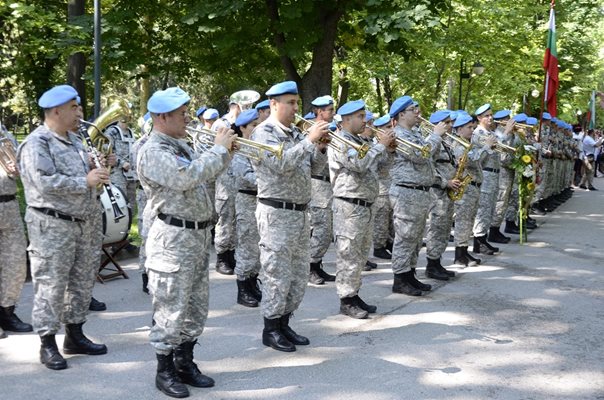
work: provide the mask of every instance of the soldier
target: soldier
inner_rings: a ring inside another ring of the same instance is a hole
[[[305,137],[293,124],[298,108],[298,90],[295,82],[287,81],[272,86],[266,93],[270,100],[271,116],[254,130],[252,140],[271,145],[285,145],[281,159],[266,152],[261,161],[254,161],[258,188],[258,203],[256,214],[260,239],[260,259],[262,266],[262,313],[264,317],[263,344],[280,351],[296,351],[295,345],[309,345],[309,339],[298,334],[288,325],[291,315],[301,303],[308,280],[310,225],[306,210],[311,199],[311,174],[317,174],[322,171],[327,160],[326,149],[327,143],[321,141],[328,133],[328,124],[320,121],[312,127]]]
[[[255,108],[258,112],[258,123],[262,123],[265,120],[270,116],[270,104],[268,99],[260,102],[255,106]]]
[[[365,130],[365,103],[361,100],[348,102],[338,109],[338,113],[342,118],[339,136],[360,146],[370,147],[366,155],[361,159],[358,152],[342,143],[338,145],[339,151],[329,150],[329,170],[333,185],[333,205],[336,254],[336,286],[340,304],[340,313],[353,318],[362,319],[367,318],[368,314],[376,312],[377,306],[366,304],[358,295],[361,285],[361,272],[366,263],[372,240],[372,230],[366,228],[373,224],[371,207],[378,193],[377,168],[389,168],[390,158],[386,152],[392,152],[397,148],[392,146],[394,139],[392,133],[381,135],[378,139],[379,143],[371,147],[358,136]]]
[[[40,361],[48,368],[57,370],[67,368],[67,363],[58,350],[55,337],[61,323],[65,324],[65,338],[62,350],[67,354],[81,354],[98,355],[107,353],[106,345],[92,343],[81,331],[85,321],[97,271],[100,247],[98,233],[93,231],[102,214],[95,187],[102,183],[109,184],[109,174],[105,168],[90,169],[88,156],[79,139],[73,132],[77,129],[81,115],[78,108],[79,96],[71,86],[63,85],[50,89],[41,96],[38,103],[44,111],[44,123],[31,133],[19,148],[18,157],[28,207],[25,216],[30,242],[29,249],[34,287],[34,302],[32,316],[34,329],[41,337]]]
[[[197,126],[200,128],[203,128],[205,123],[203,117],[203,113],[208,109],[206,106],[202,106],[196,110],[196,116],[198,120]]]
[[[209,108],[203,112],[202,117],[202,118],[204,122],[204,126],[203,127],[207,129],[211,129],[211,128],[218,118],[219,114],[217,110],[212,108]]]
[[[420,296],[422,292],[431,290],[431,286],[418,281],[415,275],[418,255],[422,245],[422,240],[430,205],[430,197],[429,190],[434,180],[434,168],[431,160],[416,148],[410,147],[404,152],[397,152],[391,172],[392,180],[390,191],[390,200],[393,208],[395,235],[392,258],[392,266],[394,277],[392,292]],[[420,133],[412,128],[418,123],[419,111],[410,96],[404,96],[395,100],[392,104],[389,113],[392,119],[396,136],[414,143],[419,146],[430,146],[430,158],[438,151],[442,135],[446,129],[446,125],[441,122],[435,128],[432,134],[424,139]]]
[[[238,152],[233,156],[232,168],[237,190],[235,201],[236,231],[237,237],[236,263],[235,272],[237,279],[237,303],[247,307],[258,307],[262,294],[258,286],[258,276],[260,269],[260,254],[258,244],[260,240],[255,215],[257,190],[256,175],[249,157],[247,157],[242,153]],[[242,112],[237,118],[235,125],[235,132],[244,138],[249,139],[253,130],[258,124],[258,113],[254,108]]]
[[[323,267],[322,260],[332,241],[333,235],[332,190],[332,185],[330,182],[330,174],[329,165],[326,164],[323,170],[318,174],[312,174],[311,179],[310,224],[311,233],[310,246],[310,267],[309,282],[316,285],[324,284],[324,282],[331,282],[335,281],[336,277],[324,271]],[[326,95],[314,99],[311,103],[313,111],[306,115],[304,118],[310,120],[323,121],[329,124],[333,121],[334,109],[334,102],[331,96]]]
[[[20,174],[17,165],[10,161],[5,164],[0,165],[0,328],[0,338],[5,336],[2,331],[17,332],[29,332],[33,330],[32,325],[22,322],[15,312],[15,306],[20,297],[26,277],[26,253],[27,241],[25,237],[23,224],[16,195],[17,189],[16,180]],[[0,138],[5,144],[7,151],[16,152],[17,142],[10,133],[1,129]]]
[[[202,333],[208,312],[208,291],[210,230],[212,223],[212,205],[203,183],[213,179],[225,169],[230,160],[229,152],[235,137],[230,130],[220,129],[215,138],[216,145],[196,159],[183,139],[187,136],[186,126],[190,122],[187,110],[190,96],[180,88],[173,87],[155,92],[148,101],[147,106],[153,121],[153,129],[147,142],[140,150],[138,157],[138,177],[148,197],[146,217],[150,219],[147,241],[147,259],[145,265],[149,275],[149,288],[153,298],[153,318],[156,323],[151,329],[150,341],[155,350],[158,362],[155,386],[170,397],[186,397],[190,394],[185,384],[197,387],[210,387],[214,385],[213,379],[202,374],[193,360],[193,349],[198,336]]]
[[[117,159],[115,165],[111,170],[110,178],[112,183],[119,188],[126,197],[129,207],[133,208],[135,204],[135,197],[136,183],[133,176],[132,169],[132,163],[130,157],[130,153],[132,145],[135,141],[134,135],[128,124],[128,119],[121,119],[116,124],[112,125],[105,130],[105,134],[111,138],[113,143],[112,153],[116,155]]]

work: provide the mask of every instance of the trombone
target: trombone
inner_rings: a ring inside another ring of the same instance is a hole
[[[404,154],[410,155],[410,151],[416,150],[420,152],[423,158],[430,158],[431,146],[432,145],[428,144],[422,146],[406,139],[399,137],[395,135],[395,140],[397,145],[396,150]],[[369,126],[368,126],[370,130],[377,134],[385,134],[386,132],[381,129]]]
[[[271,153],[281,160],[283,153],[283,143],[276,145],[269,145],[261,143],[248,139],[237,137],[235,143],[242,149],[246,149],[241,152],[246,157],[261,159],[261,151],[267,151]],[[186,130],[190,134],[196,139],[207,144],[208,141],[196,135],[207,135],[215,139],[217,132],[216,132],[206,128],[197,128],[187,127]]]
[[[432,133],[435,127],[435,125],[430,122],[423,117],[419,116],[420,121],[419,129],[422,134],[422,136],[426,137]],[[448,132],[445,132],[444,135],[461,145],[466,149],[470,149],[471,145],[468,141],[463,138]]]
[[[501,154],[503,153],[507,153],[512,154],[516,153],[517,149],[511,146],[502,143],[498,141],[496,141],[494,148],[495,151]],[[477,143],[481,146],[485,146],[487,136],[485,135],[475,135],[476,139],[475,139]]]
[[[329,146],[336,151],[341,152],[341,150],[336,143],[332,144],[332,140],[338,142],[338,144],[347,146],[353,148],[357,152],[359,160],[360,159],[364,158],[369,150],[370,150],[370,146],[366,143],[358,144],[342,137],[328,130],[329,139],[324,139],[329,141]],[[300,115],[296,113],[296,117],[299,121],[303,121],[311,126],[315,124],[315,122],[304,118]]]
[[[534,126],[526,124],[516,122],[514,125],[514,130],[515,132],[519,137],[522,141],[526,141],[526,137],[527,133],[532,133],[534,128]],[[497,125],[504,127],[507,125],[507,120],[505,121],[501,121],[497,120],[493,122]]]

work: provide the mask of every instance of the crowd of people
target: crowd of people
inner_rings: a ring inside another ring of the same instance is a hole
[[[312,100],[310,112],[301,118],[297,83],[288,81],[273,85],[260,103],[232,101],[224,117],[216,109],[201,107],[190,117],[190,96],[177,86],[155,92],[147,102],[148,113],[141,119],[141,136],[136,139],[123,116],[105,129],[114,152],[104,155],[83,145],[81,134],[82,113],[77,91],[65,84],[46,91],[37,102],[44,113],[44,122],[19,145],[15,160],[2,163],[0,180],[0,325],[5,332],[35,332],[41,338],[40,361],[49,369],[62,370],[68,366],[54,338],[64,324],[63,354],[101,355],[109,351],[105,345],[92,342],[83,332],[101,257],[103,234],[112,219],[101,206],[102,185],[114,185],[138,211],[138,226],[142,241],[139,257],[144,290],[152,296],[153,322],[149,337],[157,358],[156,387],[170,397],[188,397],[188,386],[213,387],[214,380],[201,372],[194,361],[193,349],[204,328],[208,313],[210,246],[216,248],[216,272],[236,277],[236,303],[246,307],[260,307],[263,320],[262,344],[279,351],[292,352],[311,341],[291,327],[291,316],[301,304],[307,284],[319,285],[334,282],[342,315],[363,320],[378,309],[361,298],[362,272],[376,267],[368,255],[392,261],[392,293],[418,297],[432,289],[417,272],[422,244],[426,244],[426,278],[447,281],[456,275],[442,258],[450,239],[455,242],[454,266],[475,266],[482,262],[479,257],[494,256],[512,239],[504,233],[519,235],[538,226],[524,209],[539,213],[549,212],[572,196],[574,185],[594,191],[593,177],[603,140],[590,131],[576,139],[571,125],[544,112],[540,119],[482,105],[472,115],[462,110],[438,110],[424,120],[418,103],[408,95],[397,98],[384,116],[373,116],[363,100],[350,101],[337,108],[329,93]],[[32,325],[24,322],[14,313],[25,279],[27,250],[30,258],[34,292]],[[28,248],[16,195],[19,177],[25,190]],[[322,259],[333,242],[336,256],[335,276],[327,272]],[[530,204],[525,204],[523,177],[529,177]],[[17,149],[15,138],[5,131],[2,135]]]

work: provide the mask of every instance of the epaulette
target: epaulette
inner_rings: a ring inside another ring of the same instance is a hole
[[[273,132],[275,128],[276,127],[272,124],[268,123],[264,125],[264,130],[267,132]]]

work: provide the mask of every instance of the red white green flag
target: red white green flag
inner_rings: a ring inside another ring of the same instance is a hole
[[[552,117],[557,116],[557,106],[556,95],[559,87],[558,68],[558,62],[556,42],[555,17],[555,13],[554,8],[555,2],[552,0],[551,4],[548,35],[547,40],[547,46],[544,59],[543,66],[546,72],[544,99],[545,107]]]

